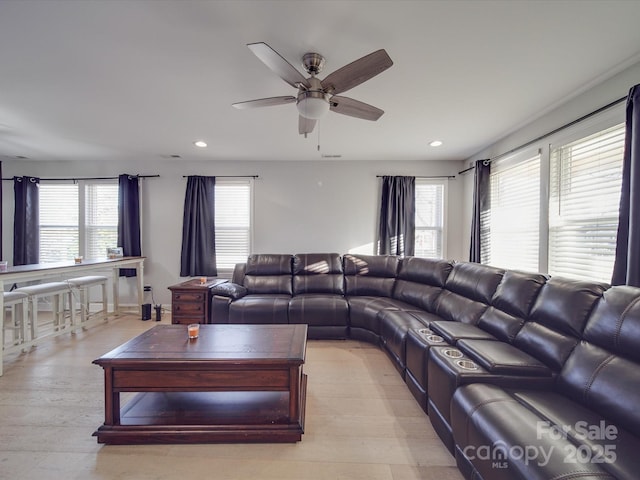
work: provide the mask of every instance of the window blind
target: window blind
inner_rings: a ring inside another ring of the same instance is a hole
[[[87,184],[85,188],[85,240],[86,244],[85,255],[89,258],[98,258],[105,257],[107,248],[117,246],[118,204],[118,184]]]
[[[72,259],[79,254],[79,233],[78,220],[79,216],[78,203],[78,185],[46,184],[40,183],[39,188],[39,201],[40,243],[39,262],[44,263],[49,263]]]
[[[510,161],[497,164],[492,170],[490,177],[490,186],[491,208],[486,218],[481,220],[491,233],[483,237],[488,240],[483,246],[483,255],[486,254],[486,263],[503,268],[531,271],[539,271],[540,175],[541,154],[526,156],[522,160],[510,159]]]
[[[219,270],[232,270],[236,263],[245,262],[251,251],[252,200],[252,179],[216,179],[215,194],[215,227],[216,261]]]
[[[444,254],[444,206],[445,200],[444,195],[445,187],[445,183],[436,183],[427,179],[416,179],[415,188],[415,256],[429,258],[443,258]]]
[[[597,133],[551,149],[549,232],[549,274],[608,282],[611,278],[615,253],[622,171],[622,160],[624,145],[624,125],[620,124]]]

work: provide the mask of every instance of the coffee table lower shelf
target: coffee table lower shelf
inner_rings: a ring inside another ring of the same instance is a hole
[[[289,393],[280,391],[272,392],[257,391],[244,392],[140,392],[121,409],[119,425],[103,425],[94,432],[98,443],[113,444],[246,443],[254,442],[271,443],[292,443],[300,441],[304,430],[307,376],[303,374],[301,380],[299,405],[300,419],[292,421],[288,418],[289,406]]]

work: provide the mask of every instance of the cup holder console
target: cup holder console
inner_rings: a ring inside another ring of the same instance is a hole
[[[447,349],[443,351],[444,355],[450,358],[461,358],[463,355],[461,351],[456,349]]]
[[[425,337],[430,341],[436,343],[440,343],[444,342],[444,338],[438,335],[432,334]]]
[[[431,335],[433,334],[432,330],[431,330],[428,328],[423,328],[418,330],[418,333],[424,336]]]
[[[460,368],[467,370],[477,370],[478,368],[477,363],[476,365],[473,361],[467,360],[457,360],[456,363]]]

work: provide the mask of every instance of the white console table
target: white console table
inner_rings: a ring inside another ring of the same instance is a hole
[[[75,277],[102,270],[112,270],[113,304],[113,314],[119,314],[119,269],[124,268],[136,268],[138,311],[143,303],[144,287],[144,270],[143,266],[145,257],[139,257],[126,257],[111,259],[87,259],[78,264],[72,261],[54,263],[25,265],[10,267],[5,271],[0,273],[0,291],[4,292],[6,285],[36,280],[46,280],[56,276],[57,279]],[[4,320],[4,300],[0,295],[0,311]],[[0,377],[3,372],[3,358],[0,354]],[[4,327],[0,331],[0,342],[4,343]]]

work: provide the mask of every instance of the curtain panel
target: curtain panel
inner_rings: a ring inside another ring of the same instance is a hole
[[[623,159],[622,181],[618,227],[616,241],[616,250],[612,280],[612,285],[623,285],[640,286],[640,83],[631,88],[627,98],[626,111],[625,140]]]
[[[195,176],[189,176],[187,182],[184,206],[180,277],[195,276],[217,276],[215,245],[215,177]]]
[[[415,177],[403,176],[384,176],[382,182],[381,203],[379,221],[378,242],[378,255],[384,255],[412,256],[415,252]]]
[[[486,159],[475,161],[474,176],[473,209],[472,216],[469,262],[482,263],[484,253],[482,250],[483,240],[487,239],[489,234],[487,217],[490,213],[490,161]]]
[[[14,177],[14,203],[15,207],[14,216],[13,261],[14,266],[39,263],[39,193],[38,189],[40,179],[36,177],[22,176],[24,177]]]
[[[118,178],[118,246],[123,247],[123,256],[141,256],[140,210],[139,183],[139,177],[134,175],[122,174]],[[136,276],[136,269],[120,269],[120,276],[131,277]]]

